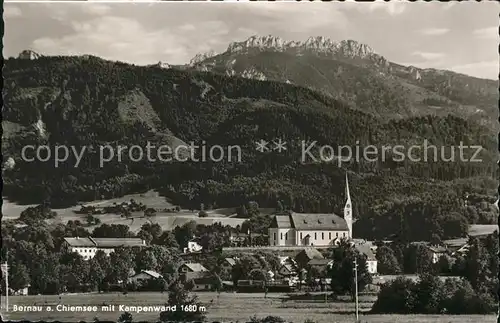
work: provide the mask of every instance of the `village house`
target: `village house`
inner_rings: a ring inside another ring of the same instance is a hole
[[[290,263],[285,262],[285,263],[282,264],[279,269],[278,272],[281,277],[290,278],[290,277],[297,276],[297,272],[295,267]]]
[[[331,269],[331,268],[333,264],[333,260],[327,259],[313,259],[308,262],[308,267],[314,267],[320,270],[320,271],[327,270]]]
[[[142,285],[146,283],[150,280],[155,279],[162,278],[162,275],[154,271],[150,270],[142,270],[142,271],[134,275],[128,279],[128,283],[134,283],[138,285]]]
[[[183,280],[185,281],[190,280],[195,278],[199,278],[206,277],[209,273],[208,269],[207,269],[202,265],[199,263],[184,263],[178,268],[178,272]]]
[[[215,289],[217,283],[216,278],[211,276],[206,276],[208,277],[203,277],[191,279],[193,284],[192,287],[192,291],[210,291]]]
[[[140,247],[146,246],[146,241],[139,238],[104,238],[82,237],[68,237],[64,238],[63,247],[70,252],[75,252],[82,256],[84,260],[91,260],[99,250],[103,251],[107,256],[117,248]]]
[[[324,257],[317,249],[311,248],[304,248],[306,249],[300,251],[295,257],[295,261],[300,268],[305,268],[310,261],[314,259],[324,259]]]
[[[29,284],[24,287],[20,289],[16,290],[9,288],[9,293],[10,295],[19,296],[27,296],[29,293],[30,284]]]
[[[236,260],[233,258],[225,258],[221,264],[221,269],[227,272],[231,272],[231,271],[233,267],[236,263]]]
[[[445,255],[447,254],[447,248],[443,246],[428,246],[428,248],[432,255],[432,263],[434,264],[438,263],[440,258]]]
[[[376,258],[376,256],[374,252],[374,247],[369,243],[363,243],[361,244],[356,244],[355,247],[360,253],[366,256],[366,264],[368,272],[373,275],[373,274],[377,274],[378,270],[378,262]]]
[[[230,232],[229,239],[231,246],[238,247],[252,246],[261,245],[266,245],[268,240],[266,234],[259,233],[255,233],[247,232],[249,233],[234,232]]]
[[[204,248],[195,241],[193,240],[188,242],[188,246],[182,251],[185,253],[194,253],[199,252]]]
[[[288,256],[278,256],[278,257],[280,264],[282,264],[291,260],[293,260]]]

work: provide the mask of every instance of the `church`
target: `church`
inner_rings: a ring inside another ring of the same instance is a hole
[[[348,239],[352,239],[352,208],[347,177],[346,173],[346,196],[347,200],[344,209],[344,218],[334,214],[302,213],[289,212],[289,214],[279,215],[275,215],[268,230],[269,242],[269,246],[327,246],[336,243],[343,238]]]

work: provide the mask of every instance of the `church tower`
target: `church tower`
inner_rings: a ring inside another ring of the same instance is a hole
[[[346,203],[344,209],[344,218],[347,224],[349,232],[349,239],[352,239],[352,225],[353,221],[352,214],[352,206],[348,182],[347,173],[346,174]]]

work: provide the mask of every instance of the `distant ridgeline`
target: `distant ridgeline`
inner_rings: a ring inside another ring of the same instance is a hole
[[[53,207],[73,205],[77,202],[113,197],[154,188],[158,189],[184,208],[198,209],[202,202],[207,208],[240,206],[253,199],[262,207],[276,207],[278,200],[286,208],[301,212],[341,212],[337,208],[343,206],[345,171],[350,173],[356,232],[367,237],[383,237],[402,230],[401,213],[408,214],[404,230],[418,227],[418,235],[434,234],[444,238],[462,235],[468,223],[491,223],[497,217],[490,207],[497,184],[497,143],[491,135],[492,129],[480,120],[464,119],[458,115],[410,115],[406,103],[401,103],[401,113],[392,119],[386,115],[363,107],[382,106],[366,94],[351,100],[349,95],[329,95],[325,89],[318,91],[286,82],[270,81],[195,71],[192,67],[175,68],[159,65],[144,67],[108,61],[92,56],[72,57],[33,57],[6,60],[4,70],[5,87],[3,119],[4,193],[10,200],[38,204],[49,199]],[[20,152],[25,145],[64,145],[77,147],[107,145],[176,145],[193,142],[211,145],[239,145],[243,150],[242,161],[200,162],[134,162],[124,155],[121,162],[115,159],[99,167],[98,154],[86,153],[76,168],[74,156],[56,168],[52,162],[23,162]],[[393,161],[390,157],[376,162],[363,160],[344,162],[340,169],[336,163],[301,162],[300,140],[317,141],[317,145],[350,146],[421,145],[424,139],[436,146],[480,145],[485,148],[477,157],[483,162],[429,162]],[[255,150],[255,141],[280,138],[289,143],[287,150],[280,154],[276,152],[261,153]],[[392,98],[395,92],[389,87],[379,87],[375,81],[362,84],[366,89],[380,92],[378,97]],[[340,65],[360,72],[372,70],[359,65],[350,65],[344,60]],[[344,90],[359,78],[342,77]],[[480,198],[466,205],[465,192]],[[488,102],[489,94],[485,92],[485,97],[477,97],[478,105]]]

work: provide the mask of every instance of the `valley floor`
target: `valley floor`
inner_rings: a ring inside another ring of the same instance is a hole
[[[222,293],[218,296],[216,292],[203,292],[197,294],[201,302],[206,308],[207,317],[209,322],[217,321],[226,322],[247,322],[251,316],[265,317],[269,315],[278,316],[295,323],[303,323],[307,318],[319,323],[349,323],[354,322],[354,303],[334,302],[325,303],[321,302],[291,301],[282,302],[283,294],[269,294],[265,299],[264,294]],[[61,304],[68,306],[94,305],[98,307],[98,312],[56,312],[55,307],[59,302],[59,296],[34,295],[30,296],[9,296],[9,304],[10,312],[4,315],[4,319],[13,320],[20,320],[24,319],[32,321],[45,320],[51,321],[56,320],[70,322],[75,322],[80,320],[93,321],[96,317],[102,320],[117,320],[121,313],[118,309],[118,305],[139,306],[164,305],[168,299],[168,293],[130,293],[126,295],[119,293],[62,295]],[[458,316],[446,315],[365,315],[361,314],[360,318],[362,323],[388,323],[392,322],[419,323],[457,323],[496,322],[496,315],[462,315]],[[157,321],[160,313],[155,312],[131,313],[135,321]],[[35,305],[44,307],[43,312],[12,312],[13,305],[22,306],[31,306]],[[362,312],[370,309],[374,300],[368,297],[360,300],[360,308]],[[101,310],[101,305],[115,305],[115,311],[105,312]],[[46,306],[51,306],[53,310],[49,312],[45,310]]]

